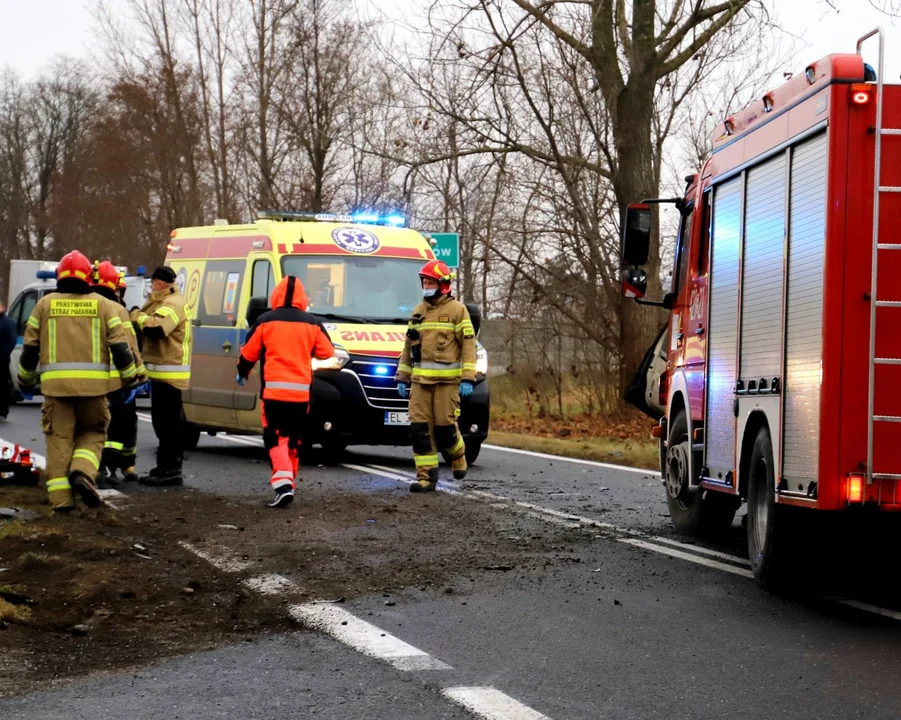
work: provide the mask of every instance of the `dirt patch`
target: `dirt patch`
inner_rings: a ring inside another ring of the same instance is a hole
[[[501,569],[566,562],[566,552],[558,545],[562,530],[496,511],[478,502],[442,495],[409,497],[392,492],[344,493],[318,489],[304,490],[291,510],[275,511],[259,506],[259,499],[229,499],[191,491],[133,492],[122,509],[78,512],[68,517],[52,517],[39,489],[0,489],[0,504],[37,509],[43,517],[27,522],[0,522],[0,639],[0,696],[24,693],[48,682],[98,671],[118,671],[169,656],[252,638],[254,634],[297,630],[286,614],[286,598],[269,598],[247,590],[240,581],[273,572],[289,576],[296,586],[288,601],[346,598],[375,593],[396,593],[407,589],[444,591],[454,579],[475,582]],[[240,573],[223,573],[181,546],[185,542],[214,554],[225,554],[241,562]]]

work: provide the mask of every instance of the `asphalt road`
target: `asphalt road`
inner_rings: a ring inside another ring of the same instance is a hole
[[[501,568],[489,582],[461,578],[450,591],[410,588],[387,607],[381,596],[351,599],[337,614],[312,623],[323,632],[304,631],[171,660],[127,674],[84,680],[64,689],[0,702],[0,717],[48,720],[52,718],[471,718],[594,720],[601,718],[896,718],[901,716],[901,622],[892,582],[876,583],[882,591],[841,582],[833,596],[776,597],[759,590],[748,577],[739,518],[729,536],[716,545],[685,544],[670,531],[660,481],[644,473],[486,448],[467,481],[444,488],[462,495],[455,502],[488,502],[500,513],[558,527],[557,561],[542,568]],[[186,465],[188,484],[203,491],[244,496],[259,491],[261,501],[267,497],[265,458],[257,438],[204,438]],[[394,489],[403,500],[413,469],[406,449],[357,448],[337,467],[318,466],[313,453],[303,481],[363,492]],[[0,438],[42,448],[37,407],[15,407]],[[154,440],[148,423],[142,421],[139,441],[140,467],[149,467]]]

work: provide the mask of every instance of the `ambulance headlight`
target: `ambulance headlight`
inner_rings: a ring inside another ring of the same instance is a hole
[[[488,371],[488,357],[487,350],[481,346],[477,348],[476,359],[476,373],[478,374],[487,375]]]
[[[312,367],[313,371],[322,370],[339,370],[348,364],[350,357],[346,350],[336,345],[334,355],[328,359],[322,360],[315,358],[312,359]]]

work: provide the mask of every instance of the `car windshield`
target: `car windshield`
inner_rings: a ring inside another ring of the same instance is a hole
[[[318,315],[335,315],[334,319],[340,321],[369,320],[376,321],[406,320],[421,298],[421,290],[418,272],[422,261],[404,259],[349,256],[295,255],[282,258],[283,275],[295,275],[302,281],[310,302],[309,311]]]

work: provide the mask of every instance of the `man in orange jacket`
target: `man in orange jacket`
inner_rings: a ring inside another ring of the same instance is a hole
[[[263,435],[271,466],[270,483],[276,495],[268,507],[286,507],[292,502],[299,465],[298,453],[308,410],[312,377],[312,358],[326,359],[334,355],[334,348],[326,331],[316,317],[306,312],[309,303],[301,281],[293,276],[286,276],[273,290],[270,303],[272,309],[260,316],[250,330],[240,353],[236,383],[243,385],[257,361],[261,361],[261,384]]]

